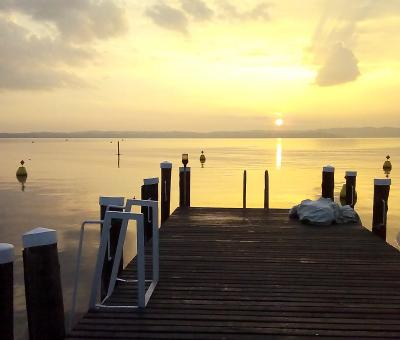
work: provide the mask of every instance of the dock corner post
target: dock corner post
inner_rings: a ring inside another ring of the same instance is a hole
[[[189,167],[180,167],[179,170],[179,191],[180,195],[179,200],[179,205],[181,208],[185,208],[190,207],[190,187],[191,189],[190,180],[190,173],[191,168]]]
[[[345,177],[346,179],[346,205],[352,206],[353,210],[356,203],[356,182],[357,172],[355,171],[346,171]]]
[[[374,182],[373,214],[372,229],[374,234],[386,241],[386,229],[387,221],[388,201],[391,182],[391,179],[375,179]]]
[[[265,179],[264,196],[264,209],[268,210],[269,208],[269,175],[268,170],[265,170]]]
[[[141,188],[141,200],[149,200],[158,201],[158,188],[159,178],[148,178],[144,179],[144,183]],[[152,216],[153,216],[151,207],[141,207],[141,212],[143,213],[144,221],[144,230],[145,242],[149,241],[152,237]]]
[[[65,326],[63,298],[61,282],[60,267],[58,256],[57,241],[57,234],[55,230],[44,228],[36,228],[22,235],[23,249],[23,261],[27,316],[28,320],[29,340],[49,339],[60,340],[65,338]]]
[[[327,166],[323,167],[322,176],[322,197],[325,198],[330,198],[333,202],[334,200],[334,184],[335,186],[334,180],[334,176],[335,168],[332,166]]]
[[[109,249],[106,251],[110,253],[105,256],[104,261],[101,280],[101,285],[100,294],[102,300],[107,294],[108,288],[111,276],[112,269],[118,241],[121,229],[122,221],[120,220],[111,220],[110,239]],[[111,211],[122,211],[122,208],[114,208],[117,206],[121,207],[124,205],[125,199],[124,197],[119,197],[99,196],[100,214],[100,219],[104,220],[105,215],[106,211],[109,206],[115,206],[108,209]],[[119,267],[119,273],[123,270],[123,256],[122,254],[121,261]]]
[[[160,164],[161,172],[161,200],[160,198],[161,206],[161,225],[167,220],[170,215],[170,208],[171,186],[171,180],[172,162],[165,161]]]
[[[0,321],[0,338],[6,340],[14,340],[14,331],[13,286],[13,273],[14,251],[14,246],[10,244],[4,243],[0,243]]]
[[[243,209],[246,209],[247,205],[247,176],[247,172],[248,171],[244,170],[243,175]]]

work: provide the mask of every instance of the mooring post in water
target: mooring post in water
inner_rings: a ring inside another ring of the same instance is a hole
[[[191,168],[189,167],[180,167],[179,170],[179,190],[180,194],[179,201],[179,206],[182,207],[190,207],[190,172]]]
[[[14,340],[14,332],[13,309],[13,273],[14,251],[14,246],[10,244],[4,243],[0,243],[0,338],[4,340]]]
[[[243,177],[243,209],[247,208],[246,207],[246,206],[247,201],[246,203],[247,196],[246,198],[247,190],[247,172],[248,171],[244,170]]]
[[[265,179],[264,196],[264,209],[269,209],[269,175],[268,170],[265,170]]]
[[[323,167],[322,178],[322,197],[325,198],[330,198],[333,202],[334,200],[334,174],[335,168],[332,166],[327,166]]]
[[[120,233],[122,221],[113,219],[111,223],[109,245],[107,249],[106,255],[104,259],[101,282],[101,299],[103,299],[107,294],[112,269],[116,252],[117,245]],[[99,196],[100,214],[100,219],[104,221],[105,214],[108,207],[110,211],[122,211],[125,199],[124,197],[117,197]],[[123,254],[119,266],[119,273],[122,271],[123,267]],[[100,233],[101,236],[101,230]]]
[[[167,220],[170,215],[170,208],[171,186],[171,182],[172,162],[165,161],[160,164],[161,172],[161,200],[160,198],[161,206],[161,225]]]
[[[141,200],[149,200],[158,201],[158,188],[159,178],[147,178],[149,179],[144,179],[144,183],[141,188]],[[143,215],[144,221],[144,232],[145,242],[149,241],[152,237],[152,220],[153,216],[151,207],[141,207],[141,211]]]
[[[355,171],[346,171],[345,177],[346,181],[346,205],[350,205],[353,209],[356,203],[356,182],[357,172]]]
[[[391,182],[391,179],[374,179],[374,189],[373,210],[373,214],[372,229],[373,233],[379,236],[384,240],[386,240],[386,229],[387,221],[388,201]]]
[[[29,334],[29,340],[50,339],[59,340],[64,339],[65,335],[64,316],[64,310],[60,270],[57,245],[57,234],[55,230],[44,228],[36,228],[22,235],[24,276],[27,314]]]

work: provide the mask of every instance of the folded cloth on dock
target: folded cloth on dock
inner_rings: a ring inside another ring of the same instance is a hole
[[[330,225],[334,223],[340,224],[345,223],[356,223],[360,220],[357,214],[349,205],[341,206],[328,198],[321,198],[315,201],[309,200],[303,200],[300,204],[295,206],[290,210],[289,215],[292,218],[298,218],[302,222],[315,225]]]

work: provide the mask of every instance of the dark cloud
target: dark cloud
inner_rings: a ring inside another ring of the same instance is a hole
[[[206,3],[201,0],[181,0],[182,9],[196,20],[201,21],[207,21],[212,19],[214,15],[214,11],[208,7]]]
[[[1,0],[0,5],[0,10],[6,11],[23,13],[38,21],[53,23],[64,38],[75,41],[87,41],[95,39],[106,39],[124,33],[127,29],[127,22],[124,8],[120,7],[113,0]]]
[[[187,34],[188,20],[184,12],[176,8],[170,6],[161,1],[150,7],[147,8],[145,13],[154,23],[163,28],[171,30],[178,31],[182,33]]]
[[[316,83],[320,86],[330,86],[350,82],[355,80],[359,77],[360,73],[358,66],[358,61],[351,50],[345,47],[340,43],[336,43],[332,48],[324,64],[320,69],[317,75],[316,79]]]

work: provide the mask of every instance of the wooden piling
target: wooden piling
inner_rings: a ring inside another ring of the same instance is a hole
[[[141,200],[149,200],[158,201],[158,188],[159,178],[147,178],[149,179],[144,179],[144,183],[141,188]],[[152,208],[148,207],[141,207],[141,211],[143,215],[144,221],[144,230],[145,242],[149,241],[152,237]]]
[[[179,206],[182,207],[190,207],[190,171],[191,167],[180,167],[179,170],[179,190],[180,194],[179,201]]]
[[[386,228],[387,222],[388,200],[391,182],[391,179],[374,179],[374,189],[373,210],[373,214],[372,229],[373,233],[381,238],[386,241]]]
[[[4,243],[0,243],[0,338],[4,340],[14,340],[14,328],[13,305],[13,273],[14,251],[14,246],[10,244]]]
[[[349,205],[354,209],[356,198],[356,180],[357,172],[355,171],[346,171],[346,176],[345,174],[346,182],[346,205]]]
[[[55,230],[43,228],[36,228],[27,233],[22,236],[23,250],[24,279],[25,283],[26,305],[30,340],[37,340],[50,339],[59,340],[64,339],[65,335],[64,316],[64,309],[61,282],[60,269],[57,245],[57,235]]]
[[[243,209],[245,209],[247,204],[246,205],[247,196],[246,198],[247,192],[247,172],[248,171],[244,170],[243,177]]]
[[[170,215],[170,208],[171,186],[171,181],[172,163],[165,161],[160,164],[161,172],[161,197],[160,201],[161,207],[161,225],[167,220]]]
[[[265,177],[264,198],[264,209],[269,209],[269,175],[268,170],[265,170]]]
[[[110,279],[116,251],[116,249],[120,233],[122,221],[120,220],[111,220],[110,239],[110,244],[107,251],[104,261],[101,282],[101,298],[103,299],[107,294]],[[125,197],[113,197],[99,196],[100,214],[100,219],[103,220],[108,206],[113,206],[115,207],[110,207],[109,211],[122,211],[122,208],[116,208],[124,205]],[[121,261],[119,267],[119,273],[123,270],[123,256],[122,254]]]
[[[330,198],[333,202],[334,200],[334,174],[335,168],[331,166],[325,166],[324,168],[323,166],[322,179],[322,197],[325,198]]]

